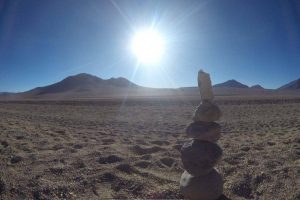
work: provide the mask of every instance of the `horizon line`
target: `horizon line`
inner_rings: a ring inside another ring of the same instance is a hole
[[[77,76],[81,74],[84,74],[97,77],[98,78],[103,80],[107,80],[114,79],[123,78],[138,86],[147,88],[156,89],[176,89],[187,88],[191,88],[198,87],[197,85],[193,86],[188,86],[170,87],[153,87],[145,86],[137,84],[134,82],[133,81],[121,76],[119,77],[113,77],[106,79],[104,79],[96,75],[84,72],[80,72],[82,73],[79,73],[67,76],[64,78],[56,82],[48,84],[49,85],[39,86],[33,87],[33,88],[21,91],[0,91],[0,93],[21,93],[29,91],[35,89],[35,88],[44,87],[58,83],[64,80],[69,77],[72,77]],[[255,84],[250,86],[246,84],[240,82],[235,79],[227,79],[229,80],[211,85],[214,87],[216,85],[224,83],[232,80],[247,86],[249,88],[258,85],[262,87],[266,90],[276,90],[283,86],[284,85],[282,85],[277,88],[266,88],[264,87],[260,84]],[[290,82],[283,84],[285,85],[293,81],[299,80],[300,78],[299,79],[293,80],[291,80]]]

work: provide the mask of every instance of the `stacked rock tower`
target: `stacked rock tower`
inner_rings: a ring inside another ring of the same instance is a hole
[[[213,101],[214,97],[210,78],[209,74],[205,73],[204,71],[200,70],[198,74],[198,85],[201,97],[201,102],[194,114],[193,121],[195,121],[187,126],[186,130],[186,134],[193,139],[192,140],[184,144],[181,149],[181,158],[185,170],[181,177],[180,184],[180,189],[185,198],[193,200],[216,200],[222,195],[223,189],[223,181],[222,177],[214,167],[222,157],[222,150],[216,143],[221,136],[221,126],[217,123],[213,122],[219,120],[222,114],[218,106]]]

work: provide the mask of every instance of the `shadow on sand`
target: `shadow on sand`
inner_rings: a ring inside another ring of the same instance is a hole
[[[227,197],[223,194],[216,200],[233,200]]]

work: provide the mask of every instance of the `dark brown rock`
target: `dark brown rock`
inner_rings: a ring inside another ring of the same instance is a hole
[[[5,193],[6,187],[4,180],[2,180],[1,176],[0,179],[0,197],[1,197],[1,195]],[[1,199],[1,198],[0,198],[0,199]]]
[[[215,200],[219,198],[222,194],[223,190],[223,179],[216,169],[213,169],[211,172],[205,175],[201,176],[194,176],[190,174],[186,171],[182,174],[180,182],[180,189],[185,198],[192,200]]]
[[[110,155],[106,157],[100,157],[98,160],[99,163],[102,164],[109,164],[123,161],[123,158],[120,157],[115,155]]]
[[[217,105],[213,103],[207,101],[203,101],[198,107],[194,114],[193,120],[196,122],[200,121],[207,122],[211,122],[219,120],[222,114],[221,111]]]
[[[186,170],[189,173],[195,176],[199,176],[202,175],[209,173],[221,158],[222,154],[222,149],[216,144],[211,142],[205,141],[196,140],[192,140],[191,142],[185,143],[181,149],[181,157],[183,165]]]
[[[186,132],[189,137],[194,138],[198,140],[203,140],[213,142],[217,141],[221,136],[221,127],[218,123],[212,122],[193,122],[186,128]]]
[[[14,155],[16,156],[12,156],[10,161],[11,161],[12,164],[15,164],[22,161],[24,159],[20,156]]]

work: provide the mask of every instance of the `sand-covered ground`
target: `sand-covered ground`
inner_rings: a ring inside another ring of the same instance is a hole
[[[183,143],[188,140],[184,132],[186,125],[192,121],[192,114],[200,100],[183,99],[179,100],[157,99],[144,100],[140,99],[121,101],[117,100],[89,101],[47,102],[0,102],[0,199],[94,199],[117,198],[150,198],[171,199],[182,198],[179,189],[179,179],[183,171],[179,151]],[[218,143],[223,149],[223,159],[216,167],[224,177],[224,195],[222,199],[300,199],[299,183],[300,161],[300,97],[289,100],[278,98],[274,100],[261,99],[251,100],[244,100],[240,98],[233,100],[228,99],[222,100],[217,100],[223,112],[223,117],[219,122],[223,127],[223,136]]]

